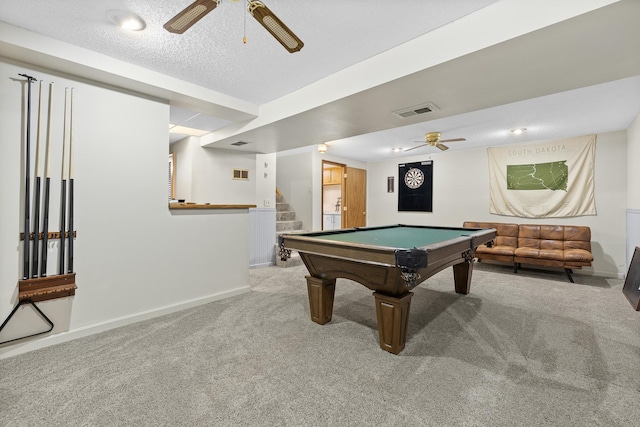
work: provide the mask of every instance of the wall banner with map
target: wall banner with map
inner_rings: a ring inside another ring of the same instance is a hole
[[[596,134],[578,137],[537,143],[488,148],[490,184],[490,213],[495,214],[530,218],[551,217],[568,217],[588,215],[596,215],[594,191],[594,165]]]

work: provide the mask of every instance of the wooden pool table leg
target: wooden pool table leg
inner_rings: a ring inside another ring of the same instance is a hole
[[[471,280],[473,268],[473,260],[469,260],[464,262],[457,264],[453,266],[455,287],[455,293],[468,294],[470,291]]]
[[[398,354],[404,349],[406,341],[408,319],[409,315],[411,298],[414,294],[410,292],[401,297],[393,297],[376,292],[374,293],[379,335],[380,347],[385,350],[394,354]]]
[[[323,279],[311,276],[306,276],[308,292],[311,320],[322,325],[331,321],[335,291],[336,279]]]

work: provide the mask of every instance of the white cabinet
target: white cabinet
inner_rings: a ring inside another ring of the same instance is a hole
[[[323,230],[332,230],[341,228],[341,217],[340,213],[323,213]]]

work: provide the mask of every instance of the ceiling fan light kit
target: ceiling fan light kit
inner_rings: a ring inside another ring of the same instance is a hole
[[[405,151],[409,151],[429,145],[437,148],[443,151],[449,150],[449,147],[443,144],[443,142],[452,142],[465,141],[465,138],[458,138],[443,140],[440,139],[442,133],[438,132],[428,132],[425,136],[426,143],[406,150]]]
[[[304,44],[263,2],[255,1],[247,1],[247,11],[275,38],[280,42],[285,49],[291,53],[301,50]],[[197,0],[172,18],[163,26],[167,31],[178,34],[183,33],[210,12],[217,7],[222,0]]]
[[[427,143],[428,143],[433,146],[440,140],[440,136],[441,136],[440,132],[431,132],[427,133],[425,138]]]

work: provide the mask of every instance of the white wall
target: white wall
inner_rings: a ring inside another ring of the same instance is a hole
[[[636,246],[640,246],[640,175],[638,165],[640,162],[640,116],[638,114],[627,130],[628,147],[627,166],[627,180],[628,184],[627,195],[627,235],[627,255],[626,262],[627,268],[630,263]]]
[[[276,153],[272,153],[268,154],[256,154],[256,195],[255,199],[258,207],[275,209],[275,197],[277,161]]]
[[[455,151],[390,160],[383,162],[368,164],[368,225],[372,226],[396,223],[451,226],[461,226],[465,220],[523,223],[538,223],[584,225],[589,226],[592,232],[592,248],[595,260],[592,267],[581,270],[590,274],[620,277],[626,271],[625,250],[625,211],[627,192],[627,177],[626,166],[627,148],[626,131],[598,134],[596,146],[595,188],[597,215],[571,218],[531,219],[493,215],[489,214],[489,179],[486,149]],[[434,186],[433,197],[433,213],[397,212],[398,164],[424,160],[433,159]],[[396,188],[394,193],[386,193],[387,176],[395,176]]]
[[[20,110],[21,84],[12,79],[25,72],[47,82],[56,81],[58,102],[62,99],[60,90],[66,86],[75,86],[75,228],[78,233],[75,246],[76,296],[43,302],[38,305],[57,325],[51,334],[0,347],[0,358],[176,309],[248,291],[248,210],[184,212],[167,210],[167,168],[169,108],[166,104],[30,69],[26,67],[0,62],[0,151],[2,218],[0,222],[0,318],[5,319],[17,301],[17,285],[22,273],[21,262],[22,245],[19,241],[22,182],[20,144]],[[55,108],[56,135],[52,176],[52,213],[59,212],[58,195],[60,166],[62,106],[58,103]],[[27,322],[16,321],[17,315],[2,334],[34,333]],[[26,307],[18,311],[22,319],[36,316]],[[223,203],[246,202],[250,196],[244,195],[239,200],[215,199]],[[51,217],[50,230],[57,230],[57,214]],[[57,248],[52,247],[49,262],[54,263]]]
[[[305,152],[297,152],[293,154],[281,153],[277,153],[277,167],[276,186],[282,194],[288,204],[289,203],[296,213],[296,219],[303,222],[303,229],[308,230],[313,230],[313,173],[312,166],[313,154],[310,150]]]
[[[175,200],[192,200],[192,169],[193,147],[199,146],[198,137],[188,137],[170,145],[170,152],[174,152],[174,162]]]
[[[193,147],[192,164],[192,201],[198,203],[225,204],[256,204],[256,154],[232,150],[199,147]],[[241,180],[233,179],[233,168],[249,170],[249,180]]]
[[[261,163],[258,171],[257,154],[240,151],[214,148],[203,148],[199,137],[188,137],[171,145],[170,150],[175,153],[176,187],[176,199],[184,199],[188,202],[218,204],[256,204],[258,187],[261,193],[265,193],[268,185],[274,185],[275,178],[269,178],[265,179],[263,173],[268,170],[264,168],[264,163],[268,163],[271,158],[275,159],[275,154],[266,156]],[[233,179],[233,168],[249,170],[249,180],[241,180]],[[275,170],[275,163],[269,167]]]
[[[175,166],[176,198],[199,203],[223,204],[227,203],[240,204],[257,204],[259,208],[275,208],[276,154],[257,154],[240,151],[201,147],[200,137],[188,137],[172,144],[169,151],[175,154]],[[249,169],[249,181],[237,180],[232,179],[232,168]]]
[[[250,209],[250,267],[256,268],[275,264],[276,226],[276,153],[269,154],[256,154],[256,200],[257,208]]]
[[[640,113],[631,124],[627,130],[628,147],[627,166],[627,171],[628,193],[626,207],[632,209],[640,209],[640,177],[638,165],[640,161]]]

